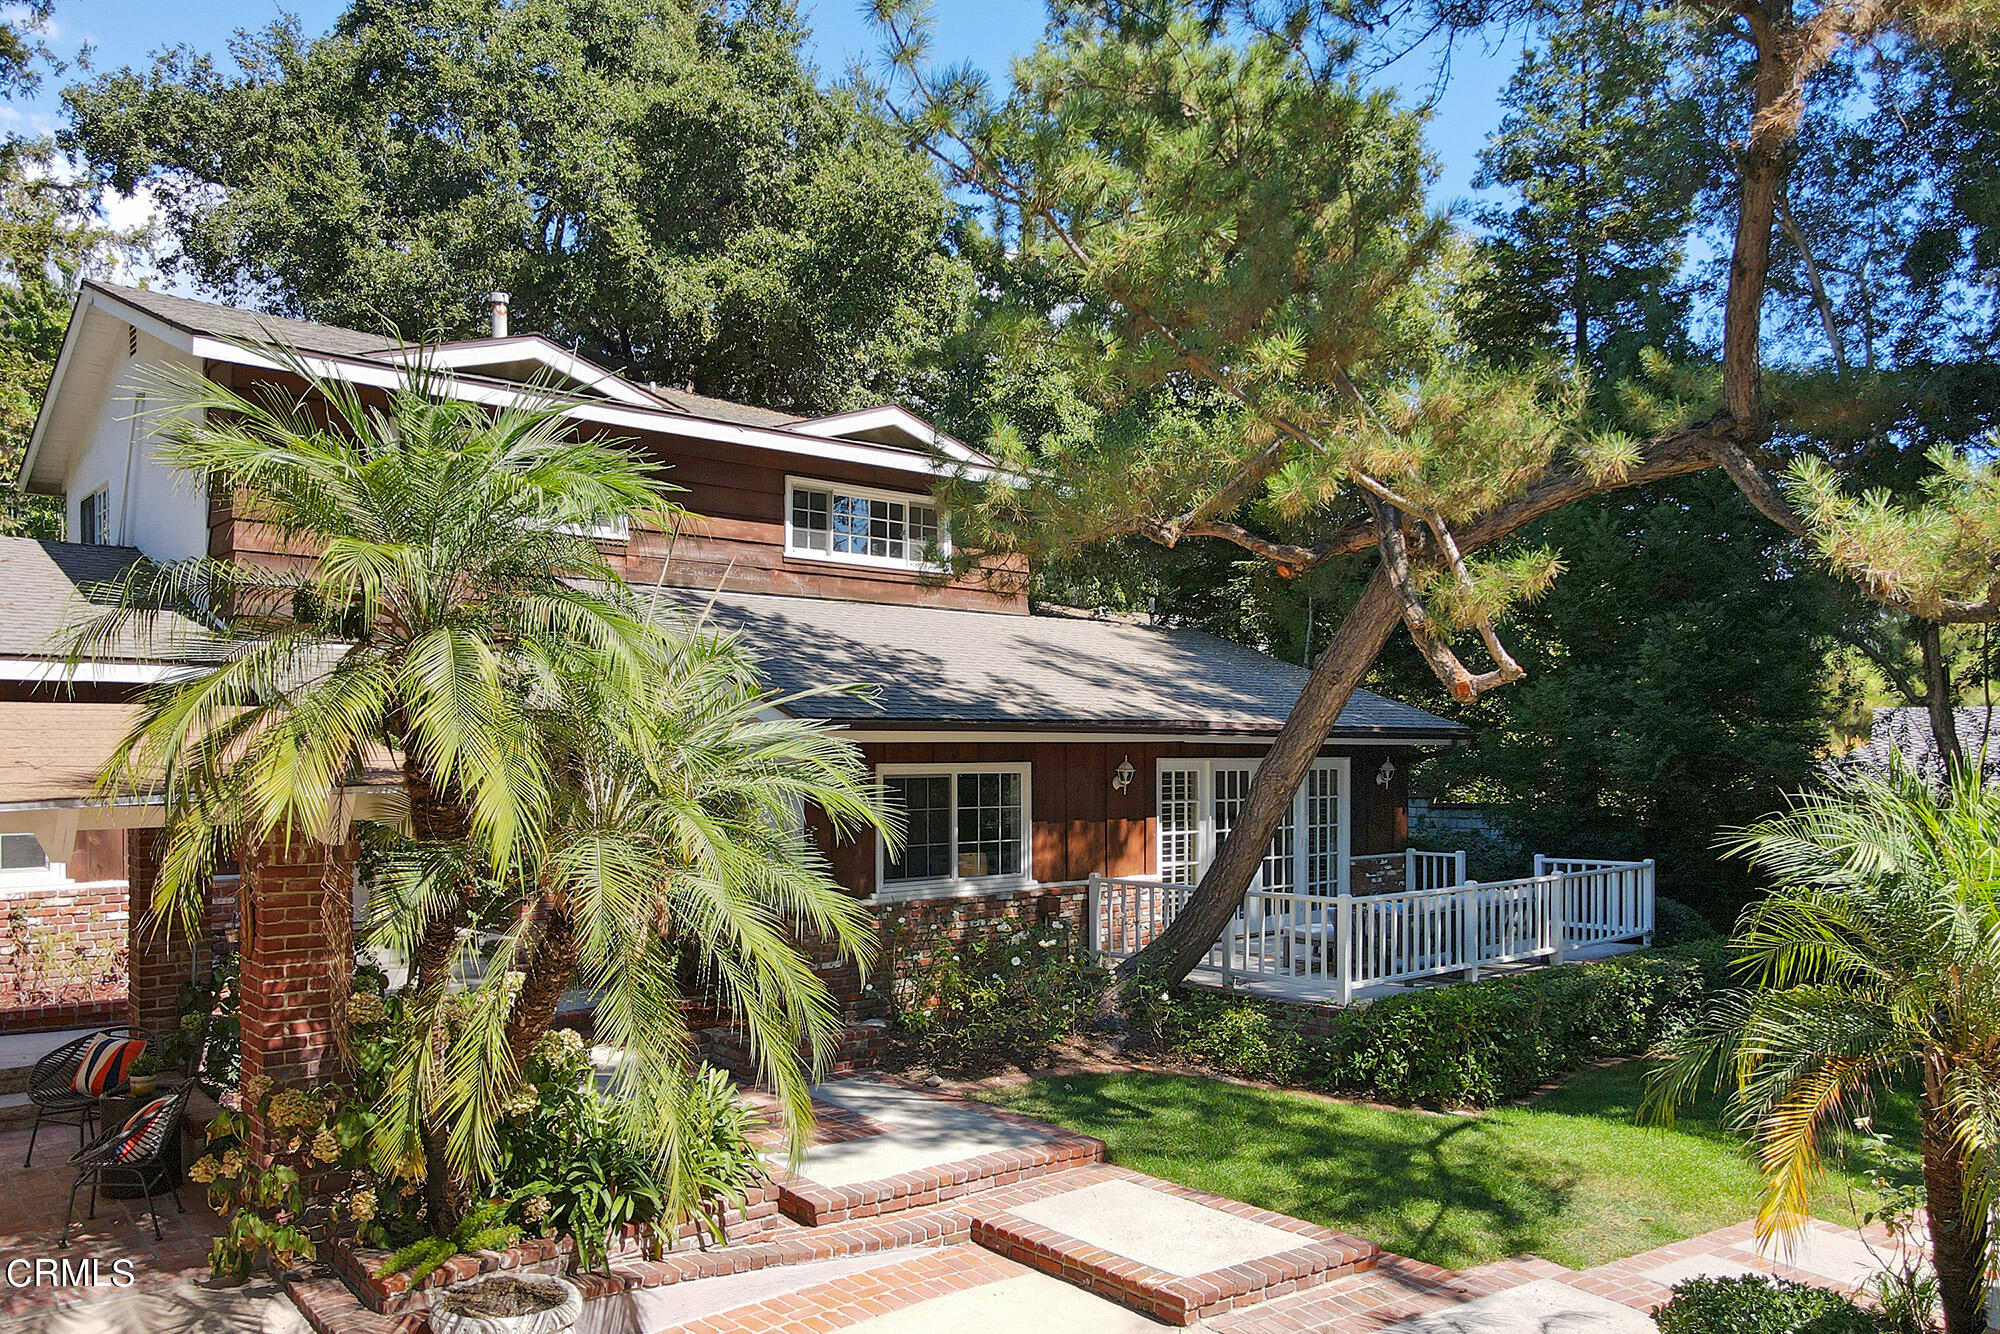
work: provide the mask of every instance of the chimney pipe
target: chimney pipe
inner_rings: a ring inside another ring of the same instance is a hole
[[[509,294],[505,291],[495,289],[488,294],[491,312],[491,333],[494,338],[503,338],[508,336],[508,310]]]

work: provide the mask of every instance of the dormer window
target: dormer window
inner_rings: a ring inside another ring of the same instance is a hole
[[[802,558],[913,569],[934,566],[947,549],[948,539],[934,500],[927,496],[793,478],[788,480],[787,554]]]

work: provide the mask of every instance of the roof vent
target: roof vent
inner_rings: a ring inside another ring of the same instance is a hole
[[[496,289],[488,293],[488,297],[491,313],[491,335],[495,338],[506,338],[509,332],[508,311],[509,294],[505,291]]]
[[[135,326],[128,325],[128,334],[127,338],[128,356],[136,358],[138,351],[138,331]]]

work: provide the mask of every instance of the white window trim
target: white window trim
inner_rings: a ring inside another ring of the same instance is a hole
[[[630,519],[626,516],[621,515],[608,520],[588,524],[582,523],[558,525],[558,531],[591,538],[600,542],[629,543],[631,532]]]
[[[949,776],[955,862],[957,853],[958,775],[965,774],[1011,773],[1020,775],[1022,807],[1021,873],[968,878],[949,876],[890,882],[886,881],[887,851],[885,839],[876,837],[875,892],[871,902],[886,903],[946,897],[969,897],[1035,887],[1032,864],[1033,824],[1032,766],[1028,762],[943,764],[909,763],[878,764],[875,769],[878,784],[891,775]]]
[[[861,553],[819,552],[794,546],[794,493],[798,488],[836,493],[866,499],[922,505],[938,512],[938,548],[941,556],[951,552],[948,524],[942,507],[933,495],[883,489],[803,476],[787,476],[784,505],[784,558],[825,563],[913,571],[931,571],[941,568],[940,564],[918,559],[875,556]],[[908,526],[906,509],[906,545]]]
[[[77,534],[75,539],[79,544],[100,545],[115,545],[110,532],[108,481],[79,498],[77,506]],[[91,500],[102,497],[104,510],[102,535],[95,541],[87,540],[83,534],[85,507]]]
[[[1164,758],[1157,760],[1154,778],[1154,819],[1159,819],[1160,774],[1175,771],[1197,774],[1195,801],[1197,810],[1197,881],[1206,873],[1216,853],[1214,809],[1214,775],[1217,767],[1249,767],[1254,775],[1262,761],[1237,758],[1177,759]],[[1337,890],[1344,892],[1350,884],[1352,792],[1351,761],[1347,756],[1315,759],[1311,768],[1338,772],[1337,823]],[[1307,835],[1308,782],[1302,780],[1292,797],[1293,839],[1293,883],[1298,894],[1307,892],[1310,841]],[[1155,832],[1155,878],[1165,879],[1162,858],[1164,842]],[[1262,888],[1262,863],[1250,886],[1254,891]]]
[[[0,869],[0,889],[25,889],[50,887],[69,884],[66,872],[67,863],[48,859],[43,866],[32,868]],[[9,833],[27,833],[17,829]]]

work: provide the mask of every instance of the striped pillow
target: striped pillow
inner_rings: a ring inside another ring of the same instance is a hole
[[[100,1034],[93,1038],[85,1048],[73,1079],[73,1088],[79,1094],[90,1097],[102,1097],[124,1086],[131,1066],[146,1047],[144,1039],[120,1037],[108,1034]]]
[[[117,1152],[118,1161],[125,1162],[143,1156],[143,1142],[148,1132],[173,1099],[170,1095],[156,1098],[143,1106],[125,1121],[120,1131],[120,1140]]]

